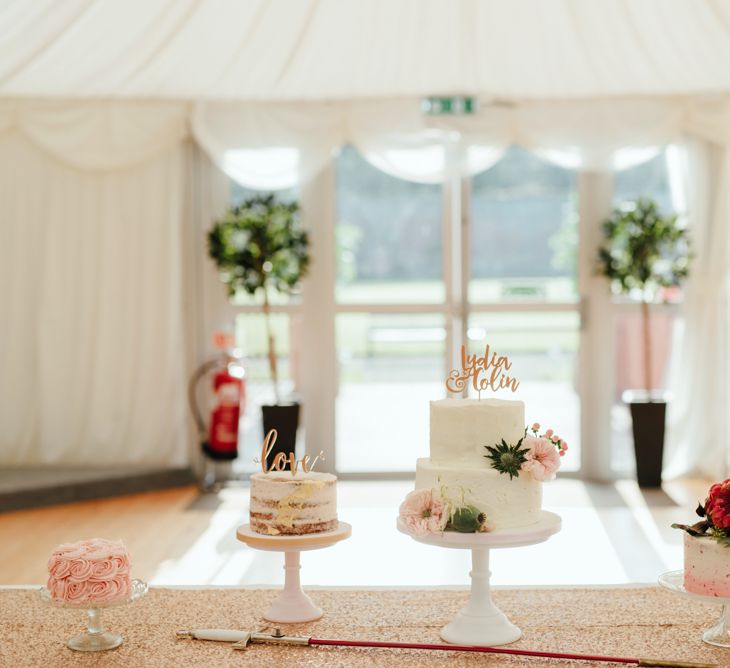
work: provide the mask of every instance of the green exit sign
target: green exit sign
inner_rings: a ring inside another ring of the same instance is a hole
[[[475,99],[470,96],[430,96],[422,100],[421,106],[423,113],[434,115],[467,115],[475,113],[477,105]]]

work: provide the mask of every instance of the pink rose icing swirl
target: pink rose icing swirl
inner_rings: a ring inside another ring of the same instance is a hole
[[[104,603],[127,598],[131,595],[130,559],[128,551],[121,541],[110,541],[105,539],[95,538],[71,544],[61,545],[54,550],[48,562],[49,577],[47,586],[52,600],[73,603]]]

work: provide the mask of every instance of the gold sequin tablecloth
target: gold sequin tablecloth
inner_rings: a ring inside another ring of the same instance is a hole
[[[36,591],[27,589],[0,589],[0,667],[106,666],[113,667],[175,666],[196,667],[233,666],[262,668],[338,666],[345,667],[473,667],[480,666],[538,668],[592,665],[588,663],[476,654],[406,650],[287,647],[256,645],[244,651],[234,651],[226,644],[175,639],[176,629],[208,627],[245,629],[262,626],[260,614],[277,594],[271,589],[174,589],[152,588],[147,596],[135,604],[104,611],[103,618],[108,629],[124,634],[125,643],[116,650],[90,654],[76,653],[65,647],[66,638],[84,629],[84,612],[55,608],[41,601]],[[494,591],[494,600],[523,631],[523,638],[509,647],[556,651],[711,662],[730,667],[730,650],[713,648],[701,642],[701,632],[719,618],[720,607],[689,601],[657,587],[577,589],[515,589]],[[317,622],[284,626],[289,634],[352,639],[440,642],[438,632],[467,601],[468,592],[448,589],[396,590],[347,590],[313,589],[309,593],[326,614]]]

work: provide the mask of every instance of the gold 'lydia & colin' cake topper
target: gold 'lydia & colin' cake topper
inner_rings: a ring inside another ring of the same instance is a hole
[[[490,351],[490,347],[487,343],[483,357],[476,354],[468,354],[464,345],[461,346],[461,369],[451,369],[446,382],[446,387],[449,392],[460,393],[466,388],[468,380],[471,379],[472,386],[477,392],[480,400],[481,391],[488,389],[495,391],[508,387],[514,393],[520,384],[516,378],[508,376],[506,372],[510,370],[512,365],[507,356],[501,355]]]
[[[261,459],[254,458],[254,462],[261,464],[263,473],[267,473],[271,471],[285,471],[288,464],[292,476],[296,475],[300,464],[305,473],[310,472],[319,460],[325,461],[324,452],[322,451],[312,460],[307,453],[300,459],[295,459],[295,455],[292,451],[286,455],[282,452],[277,453],[269,467],[267,464],[267,458],[273,448],[278,435],[277,429],[271,429],[266,435],[262,445],[261,455]]]

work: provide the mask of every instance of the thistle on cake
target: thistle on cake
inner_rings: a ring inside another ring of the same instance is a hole
[[[568,444],[551,429],[547,429],[544,433],[540,434],[540,423],[535,423],[530,427],[525,429],[524,435],[516,444],[510,445],[503,438],[499,444],[492,446],[484,446],[488,454],[483,456],[491,460],[491,467],[501,473],[509,475],[510,480],[518,476],[522,473],[529,474],[534,479],[542,482],[554,479],[556,473],[560,466],[560,459],[568,449]]]

